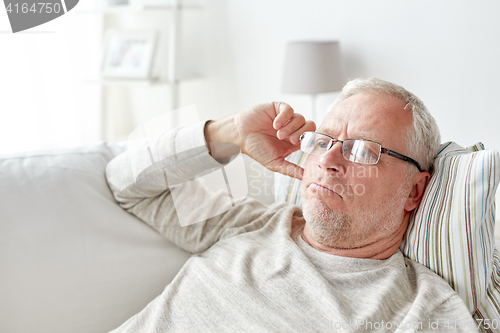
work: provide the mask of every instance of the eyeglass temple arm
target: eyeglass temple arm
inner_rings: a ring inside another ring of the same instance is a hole
[[[419,172],[421,172],[423,171],[418,162],[411,158],[396,152],[382,147],[381,152],[393,157],[409,162],[413,164],[418,168]]]

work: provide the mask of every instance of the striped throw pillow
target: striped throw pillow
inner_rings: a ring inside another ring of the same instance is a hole
[[[500,152],[493,150],[485,150],[481,142],[469,148],[463,148],[452,142],[443,143],[435,162],[435,168],[425,192],[420,206],[412,213],[407,232],[400,247],[404,255],[424,265],[445,279],[463,299],[470,311],[479,322],[483,319],[490,321],[490,328],[495,321],[500,330],[500,261],[498,255],[494,258],[494,250],[495,192],[500,179]],[[286,201],[300,205],[300,181],[284,176],[278,176],[276,197],[277,201]],[[306,156],[300,152],[296,152],[290,156],[289,160],[298,164],[305,165]],[[489,332],[484,325],[480,325],[483,330]]]
[[[434,271],[449,283],[464,300],[473,315],[485,296],[492,272],[493,266],[495,195],[500,175],[500,152],[486,149],[480,144],[465,149],[454,143],[449,142],[442,145],[434,164],[434,172],[425,191],[421,204],[412,214],[407,231],[400,248],[404,255],[419,262]]]
[[[473,316],[480,325],[481,332],[500,332],[500,254],[498,250],[500,247],[500,240],[495,239],[495,246],[493,264],[493,274],[491,275],[486,294],[486,296],[482,301]]]

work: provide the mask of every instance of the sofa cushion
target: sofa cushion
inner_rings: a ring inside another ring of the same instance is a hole
[[[72,149],[65,149],[0,156],[0,199],[2,203],[0,215],[0,324],[2,332],[51,332],[106,332],[116,327],[141,310],[160,293],[174,277],[189,255],[171,243],[151,228],[118,206],[107,185],[104,175],[106,164],[125,148],[113,144],[101,143]]]

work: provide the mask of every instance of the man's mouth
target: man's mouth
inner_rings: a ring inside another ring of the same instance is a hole
[[[325,185],[313,182],[308,186],[312,189],[318,192],[321,191],[331,195],[336,195],[342,198],[341,194],[333,190],[327,186]]]

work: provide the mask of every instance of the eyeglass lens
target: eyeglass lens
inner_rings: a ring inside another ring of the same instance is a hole
[[[369,141],[354,139],[345,139],[342,144],[342,152],[345,159],[351,161],[364,164],[376,164],[380,158],[381,147],[378,143]],[[301,142],[301,150],[307,153],[315,155],[321,155],[325,153],[335,142],[330,143],[331,139],[330,137],[314,132],[306,132]]]

